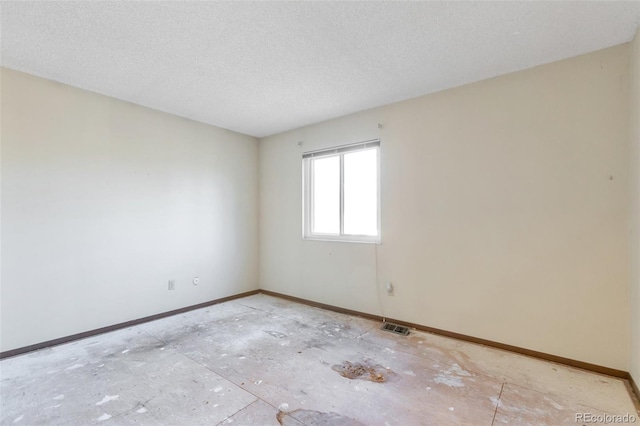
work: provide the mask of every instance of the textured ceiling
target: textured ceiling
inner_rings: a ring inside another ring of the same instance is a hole
[[[171,113],[259,137],[265,136],[327,119],[631,41],[640,19],[640,2],[363,2],[17,2],[1,1],[1,65]]]

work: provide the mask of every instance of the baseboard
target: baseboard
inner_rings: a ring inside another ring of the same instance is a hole
[[[640,389],[638,386],[637,382],[635,382],[633,377],[629,372],[629,376],[628,379],[631,389],[631,391],[635,393],[636,400],[635,401],[638,412],[640,415]]]
[[[260,293],[259,289],[250,291],[218,299],[165,312],[104,327],[43,342],[2,352],[0,352],[0,359],[11,357],[45,348],[62,344],[81,339],[129,327],[174,315],[179,314],[236,299]]]
[[[628,372],[585,362],[562,357],[502,343],[435,328],[423,325],[390,318],[383,318],[387,321],[419,330],[431,333],[500,349],[577,368],[606,375],[629,380],[631,383],[631,377]],[[332,311],[362,317],[379,321],[384,321],[382,316],[365,313],[312,301],[267,290],[260,290],[261,293]],[[634,389],[638,395],[637,385]]]

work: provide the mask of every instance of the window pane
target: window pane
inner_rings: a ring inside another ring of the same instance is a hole
[[[378,208],[378,172],[377,161],[378,149],[368,149],[368,150],[345,154],[344,159],[344,233],[351,235],[361,235],[376,236],[378,232],[377,212]]]
[[[313,215],[312,232],[326,234],[340,234],[340,156],[313,159]]]

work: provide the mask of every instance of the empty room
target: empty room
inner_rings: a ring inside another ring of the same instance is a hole
[[[365,2],[349,1],[0,1],[0,425],[343,425],[537,425],[640,424],[640,1]]]

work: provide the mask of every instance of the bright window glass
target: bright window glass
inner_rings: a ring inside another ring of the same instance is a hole
[[[378,204],[378,162],[377,155],[379,149],[375,148],[356,152],[344,154],[344,235],[357,235],[376,236],[378,232],[377,210]]]
[[[379,168],[380,154],[379,141],[370,141],[359,144],[340,147],[303,154],[303,177],[304,198],[303,237],[309,239],[361,242],[380,242],[379,183]]]
[[[312,170],[313,178],[313,233],[322,234],[340,234],[340,156],[313,159]]]

